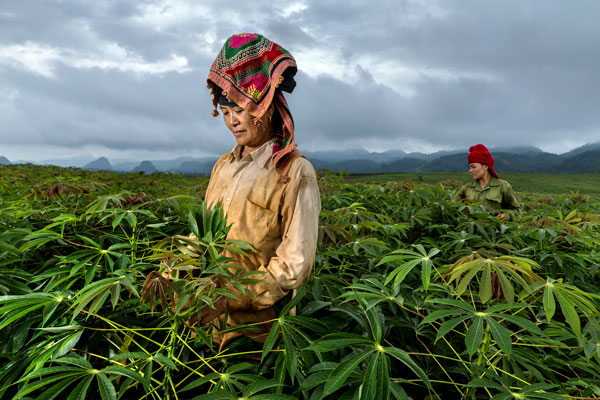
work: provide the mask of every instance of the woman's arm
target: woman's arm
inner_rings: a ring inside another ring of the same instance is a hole
[[[522,212],[520,204],[512,187],[507,181],[503,181],[502,192],[502,208],[504,209],[502,213],[506,215],[508,220],[516,221],[522,216]]]
[[[455,193],[453,197],[453,201],[457,201],[456,202],[464,200],[466,191],[468,184],[465,184]]]
[[[304,164],[303,168],[293,168],[290,172],[290,180],[287,184],[280,215],[281,221],[281,240],[268,264],[260,266],[257,270],[265,273],[253,277],[265,281],[261,283],[246,285],[249,295],[244,295],[232,289],[239,299],[229,299],[230,307],[238,310],[249,309],[257,310],[269,307],[286,295],[289,290],[299,288],[311,271],[315,255],[318,235],[318,224],[321,205],[319,191],[315,173],[309,162],[304,159],[298,159],[293,163]]]

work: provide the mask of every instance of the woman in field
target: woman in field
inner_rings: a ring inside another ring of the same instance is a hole
[[[485,204],[497,212],[497,217],[502,221],[519,219],[521,215],[521,207],[511,186],[507,181],[501,180],[493,168],[494,163],[494,159],[488,149],[482,143],[469,147],[469,153],[467,157],[469,169],[473,182],[462,186],[454,196],[454,201],[462,201],[467,200],[471,202],[477,202]]]
[[[264,341],[271,325],[259,323],[277,318],[273,305],[290,291],[300,287],[311,270],[316,250],[320,199],[315,172],[309,161],[301,157],[294,140],[294,123],[283,92],[291,93],[295,86],[294,76],[298,67],[291,54],[281,46],[258,34],[239,34],[228,38],[209,71],[208,80],[214,106],[213,116],[217,117],[219,108],[225,125],[233,135],[236,143],[232,150],[221,157],[213,167],[205,198],[210,208],[221,202],[231,228],[227,238],[248,241],[255,249],[247,258],[227,251],[225,255],[232,258],[231,264],[242,266],[246,272],[259,271],[263,274],[251,276],[264,282],[246,286],[246,294],[228,287],[238,298],[221,298],[213,308],[206,308],[200,325],[227,316],[228,326],[258,321],[260,329],[242,332],[254,340]],[[221,346],[242,333],[232,332],[221,337]]]

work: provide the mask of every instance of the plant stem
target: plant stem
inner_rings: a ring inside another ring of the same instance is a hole
[[[177,318],[175,318],[173,324],[170,334],[168,349],[168,357],[170,360],[174,360],[175,349],[175,345],[178,337],[178,333],[180,323]],[[170,400],[171,398],[170,382],[171,378],[171,369],[169,366],[165,366],[163,383],[164,397],[165,400]]]
[[[491,333],[490,328],[488,323],[486,323],[482,341],[479,347],[477,352],[478,356],[476,364],[479,367],[483,367],[485,360],[485,356],[487,353],[491,340]],[[474,387],[469,387],[465,395],[464,400],[474,400],[475,396],[476,388]],[[478,378],[479,368],[474,367],[471,371],[470,381]]]

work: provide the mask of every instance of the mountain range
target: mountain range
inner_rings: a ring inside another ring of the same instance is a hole
[[[374,173],[456,171],[463,171],[467,169],[466,150],[454,150],[431,153],[407,153],[401,150],[392,150],[384,152],[372,152],[362,149],[343,150],[303,152],[304,156],[308,158],[316,169],[327,169],[335,171],[346,171],[350,173]],[[567,173],[600,173],[600,142],[585,145],[561,154],[548,153],[532,146],[490,148],[495,161],[495,170],[502,172]],[[145,173],[162,172],[209,175],[218,157],[181,157],[169,160],[146,160],[142,161],[122,160],[111,162],[105,157],[95,158],[81,155],[68,159],[55,159],[47,160],[34,164],[53,165],[68,167],[78,167],[90,170],[106,170],[120,172],[141,172]],[[0,155],[0,164],[11,164],[9,160]],[[17,161],[13,163],[27,163],[27,161]]]

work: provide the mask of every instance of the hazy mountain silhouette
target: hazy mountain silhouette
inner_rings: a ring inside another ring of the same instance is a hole
[[[584,173],[600,173],[600,149],[596,150],[590,150],[576,154],[560,162],[555,168],[553,172],[561,172]]]
[[[2,156],[0,156],[0,165],[11,165],[11,163],[6,157]]]
[[[83,168],[84,169],[95,171],[103,170],[112,171],[113,169],[112,165],[110,163],[106,157],[101,157],[97,159],[84,165]]]
[[[383,152],[372,152],[362,149],[302,152],[311,162],[316,169],[329,169],[335,171],[347,171],[351,173],[370,173],[456,171],[465,171],[467,167],[467,148],[460,150],[439,151],[434,153],[405,152],[401,150],[391,150]],[[587,144],[562,154],[547,153],[534,146],[504,146],[490,149],[496,161],[495,170],[508,172],[563,172],[567,173],[598,172],[598,163],[600,163],[600,142]],[[147,160],[147,164],[132,160],[117,160],[113,166],[104,156],[91,161],[91,156],[80,155],[61,160],[46,160],[40,164],[81,167],[92,170],[108,170],[124,172],[142,170],[149,173],[155,170],[164,172],[209,175],[218,157],[180,157],[168,160]],[[11,162],[2,156],[0,163]],[[147,172],[142,164],[148,168]]]
[[[130,172],[143,172],[148,174],[152,173],[159,172],[159,171],[154,165],[151,161],[143,161]]]
[[[186,161],[182,162],[176,167],[169,169],[168,172],[188,174],[210,175],[210,174],[214,165],[218,159],[216,157],[211,159],[211,158],[204,159],[200,161]]]

